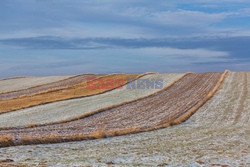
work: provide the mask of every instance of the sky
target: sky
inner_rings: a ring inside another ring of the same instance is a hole
[[[232,71],[250,71],[250,0],[244,0],[171,0],[57,0],[0,0],[0,78],[19,76],[67,75],[85,73],[140,73],[152,71],[157,72],[190,72],[222,71],[228,69]]]

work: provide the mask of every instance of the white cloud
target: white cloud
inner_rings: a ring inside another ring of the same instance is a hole
[[[231,14],[229,13],[211,13],[213,14],[195,11],[179,10],[177,11],[168,11],[153,13],[152,17],[151,18],[152,21],[156,21],[159,23],[166,24],[164,25],[181,26],[189,26],[193,27],[198,26],[207,26],[213,23],[219,22],[220,21],[224,19]]]
[[[119,1],[111,0],[105,1],[97,0],[75,1],[69,4],[68,1],[53,1],[55,8],[47,5],[52,2],[48,1],[35,1],[26,4],[27,9],[16,8],[17,10],[9,20],[7,16],[0,29],[0,39],[7,38],[46,36],[75,37],[89,37],[134,38],[188,37],[200,35],[209,35],[217,32],[210,29],[215,29],[216,25],[215,24],[220,22],[229,17],[238,17],[250,15],[250,8],[240,9],[238,11],[226,12],[213,12],[209,13],[198,11],[188,7],[184,10],[183,10],[175,4],[181,4],[184,2],[183,6],[185,6],[186,1],[182,0],[177,2],[172,0],[168,2],[161,0],[157,4],[150,1],[138,1],[126,0]],[[205,5],[212,6],[225,3],[227,1],[219,2],[214,0],[210,0],[205,2],[200,0],[192,0],[191,5],[201,1],[200,5]],[[229,30],[220,28],[217,35],[222,33],[227,34]],[[231,2],[244,2],[242,1],[235,1],[231,0]],[[5,16],[3,13],[2,15],[3,19]],[[30,8],[34,5],[34,9]],[[12,25],[16,22],[16,26]]]
[[[122,11],[118,11],[117,15],[129,18],[132,20],[137,20],[146,23],[175,26],[190,26],[194,27],[198,25],[205,26],[207,26],[213,23],[219,22],[220,21],[231,15],[236,14],[235,12],[229,12],[209,13],[192,10],[173,9],[165,10],[156,10],[151,8],[139,7],[131,7],[129,8],[123,9]]]
[[[147,47],[143,48],[121,48],[117,49],[111,48],[103,50],[104,49],[84,50],[79,51],[71,50],[58,52],[50,50],[45,52],[45,54],[38,51],[31,52],[31,53],[23,51],[11,51],[11,53],[18,56],[13,56],[9,58],[2,59],[0,62],[0,78],[5,77],[21,75],[58,75],[63,74],[63,75],[80,73],[91,72],[96,72],[101,73],[106,72],[110,73],[115,72],[135,72],[158,71],[166,72],[171,71],[175,72],[180,71],[188,71],[190,66],[197,70],[202,67],[202,65],[198,66],[199,63],[228,62],[228,57],[230,53],[222,51],[211,50],[202,48],[192,49],[166,48]],[[195,63],[197,66],[193,67]]]
[[[130,49],[128,50],[131,51],[135,53],[147,55],[164,56],[169,56],[178,58],[179,57],[183,57],[196,58],[205,58],[203,59],[210,58],[217,58],[226,57],[230,55],[229,53],[224,51],[220,51],[205,49],[201,48],[193,49],[188,49],[170,48],[164,48],[150,47],[146,47],[148,48]]]
[[[138,57],[136,56],[141,56],[147,59],[148,58],[153,58],[165,61],[167,60],[168,65],[169,64],[179,62],[176,64],[180,63],[189,64],[197,62],[197,63],[202,62],[207,62],[205,63],[212,62],[219,62],[228,61],[228,56],[230,56],[230,53],[225,51],[221,51],[205,49],[202,48],[192,49],[168,48],[148,47],[143,47],[145,48],[121,49],[106,49],[104,54],[102,55],[118,55],[123,56],[128,55]]]
[[[0,39],[17,38],[25,38],[41,36],[54,36],[70,38],[121,38],[125,39],[130,38],[151,38],[156,37],[152,34],[148,34],[143,31],[144,30],[139,27],[133,26],[124,26],[120,25],[112,26],[106,26],[104,25],[100,26],[82,25],[79,25],[75,26],[67,26],[55,28],[48,28],[34,29],[18,30],[14,32],[0,34]]]

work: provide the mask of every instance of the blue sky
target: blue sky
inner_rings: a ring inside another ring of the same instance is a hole
[[[188,1],[182,0],[109,0],[0,0],[0,78],[24,75],[63,75],[83,73],[87,72],[102,73],[124,72],[133,73],[138,73],[150,71],[161,72],[178,72],[193,71],[197,72],[212,71],[221,71],[228,69],[235,71],[250,71],[250,1],[244,0],[192,0]]]

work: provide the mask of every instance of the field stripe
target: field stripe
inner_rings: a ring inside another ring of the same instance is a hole
[[[171,124],[178,124],[185,121],[193,114],[208,101],[216,92],[221,86],[223,82],[229,71],[227,70],[226,70],[221,77],[217,84],[214,88],[214,89],[209,92],[206,98],[201,101],[196,105],[184,114],[179,117],[172,122]]]
[[[36,86],[47,84],[53,82],[59,81],[73,76],[48,76],[46,77],[17,77],[9,79],[4,79],[0,80],[0,95],[6,93],[14,92],[20,90],[27,89]]]
[[[99,94],[115,89],[116,88],[95,89],[91,89],[87,88],[87,81],[84,82],[61,90],[59,90],[51,91],[35,95],[30,96],[26,96],[14,99],[4,100],[0,101],[0,113],[4,113],[18,110],[35,106],[60,101],[71,99],[75,99],[94,95]],[[122,79],[122,85],[124,85],[128,82],[126,81],[127,77],[133,77],[137,78],[145,75],[147,74],[140,74],[142,75],[136,74],[109,74],[107,75],[101,76],[96,79],[101,79],[105,80],[110,79]],[[95,80],[95,84],[98,83],[98,80]],[[117,88],[117,83],[116,86]]]
[[[240,113],[243,111],[244,107],[244,102],[245,102],[247,97],[248,91],[247,83],[248,83],[247,73],[244,73],[243,89],[242,93],[243,91],[243,93],[240,98],[239,104],[237,109],[236,116],[234,120],[234,124],[238,123],[239,119],[241,115]]]
[[[78,99],[69,100],[57,102],[49,104],[38,106],[13,112],[5,113],[0,115],[0,126],[3,129],[8,127],[27,126],[25,127],[46,124],[58,123],[67,122],[81,118],[85,116],[93,114],[108,108],[109,107],[113,108],[112,107],[127,103],[147,97],[162,90],[162,88],[160,89],[150,88],[152,89],[128,89],[129,85],[124,85],[122,89],[117,89],[90,97],[86,97]],[[163,79],[163,83],[164,89],[175,82],[183,76],[183,74],[148,74],[139,78],[145,80],[147,79],[151,81],[155,79]],[[136,84],[138,80],[136,80],[132,83],[130,85]]]
[[[218,82],[225,73],[205,73],[203,74],[189,74],[182,78],[182,79],[163,91],[161,91],[146,98],[106,110],[82,119],[70,122],[53,125],[23,129],[18,129],[4,130],[0,131],[0,134],[12,139],[7,145],[30,144],[60,142],[107,137],[108,136],[124,135],[125,134],[141,132],[160,128],[167,123],[171,124],[172,120],[178,119],[180,113],[184,114],[191,109],[193,105],[198,104],[207,98],[208,94],[216,88],[218,84]],[[5,146],[3,142],[1,146]]]
[[[24,89],[0,93],[0,100],[6,100],[11,99],[28,96],[44,93],[51,92],[49,91],[54,91],[68,88],[69,87],[83,82],[86,81],[86,78],[91,77],[96,77],[101,76],[103,75],[87,74],[81,74],[83,75],[79,75],[66,78],[61,80],[43,84],[37,85]]]
[[[31,159],[27,161],[23,161],[24,159],[36,156],[39,152],[39,159],[46,159],[46,165],[50,166],[54,166],[59,163],[64,164],[68,166],[72,166],[72,164],[102,166],[106,166],[108,162],[113,162],[115,166],[134,166],[139,163],[142,166],[155,166],[158,164],[167,164],[170,166],[215,166],[214,164],[219,164],[217,166],[250,166],[250,145],[249,141],[250,137],[250,90],[250,73],[248,72],[247,86],[248,88],[247,97],[244,103],[244,107],[240,114],[238,123],[234,124],[235,117],[237,116],[236,112],[244,89],[244,73],[233,72],[229,72],[221,87],[210,100],[209,100],[190,117],[186,122],[179,125],[148,132],[110,138],[100,140],[75,142],[55,144],[37,145],[1,148],[0,156],[4,159],[10,158],[15,160],[15,163],[28,164],[33,164],[37,163],[38,159]],[[60,158],[53,156],[60,155]]]

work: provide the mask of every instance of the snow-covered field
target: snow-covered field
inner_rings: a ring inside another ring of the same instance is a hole
[[[146,96],[159,90],[160,89],[127,89],[126,85],[121,89],[116,89],[106,93],[98,95],[77,99],[57,102],[25,109],[12,112],[6,113],[0,115],[0,127],[6,127],[25,126],[31,124],[29,123],[36,124],[41,124],[55,122],[68,119],[73,118],[81,114],[93,111],[102,108],[121,103],[137,99]],[[147,79],[151,80],[156,79],[163,79],[163,87],[171,83],[175,80],[184,74],[170,73],[167,74],[149,74],[142,77],[141,79]]]
[[[239,166],[246,167],[250,166],[250,73],[234,73],[230,72],[226,78],[222,86],[216,94],[188,120],[182,124],[154,131],[110,138],[77,142],[54,144],[0,148],[0,159],[10,159],[14,161],[10,164],[20,164],[32,166],[36,165],[61,166],[119,166],[176,166]]]
[[[38,85],[40,85],[49,83],[54,82],[65,79],[70,77],[72,76],[50,76],[46,77],[29,77],[17,78],[2,80],[0,80],[0,92],[14,91],[17,90],[29,88]]]

